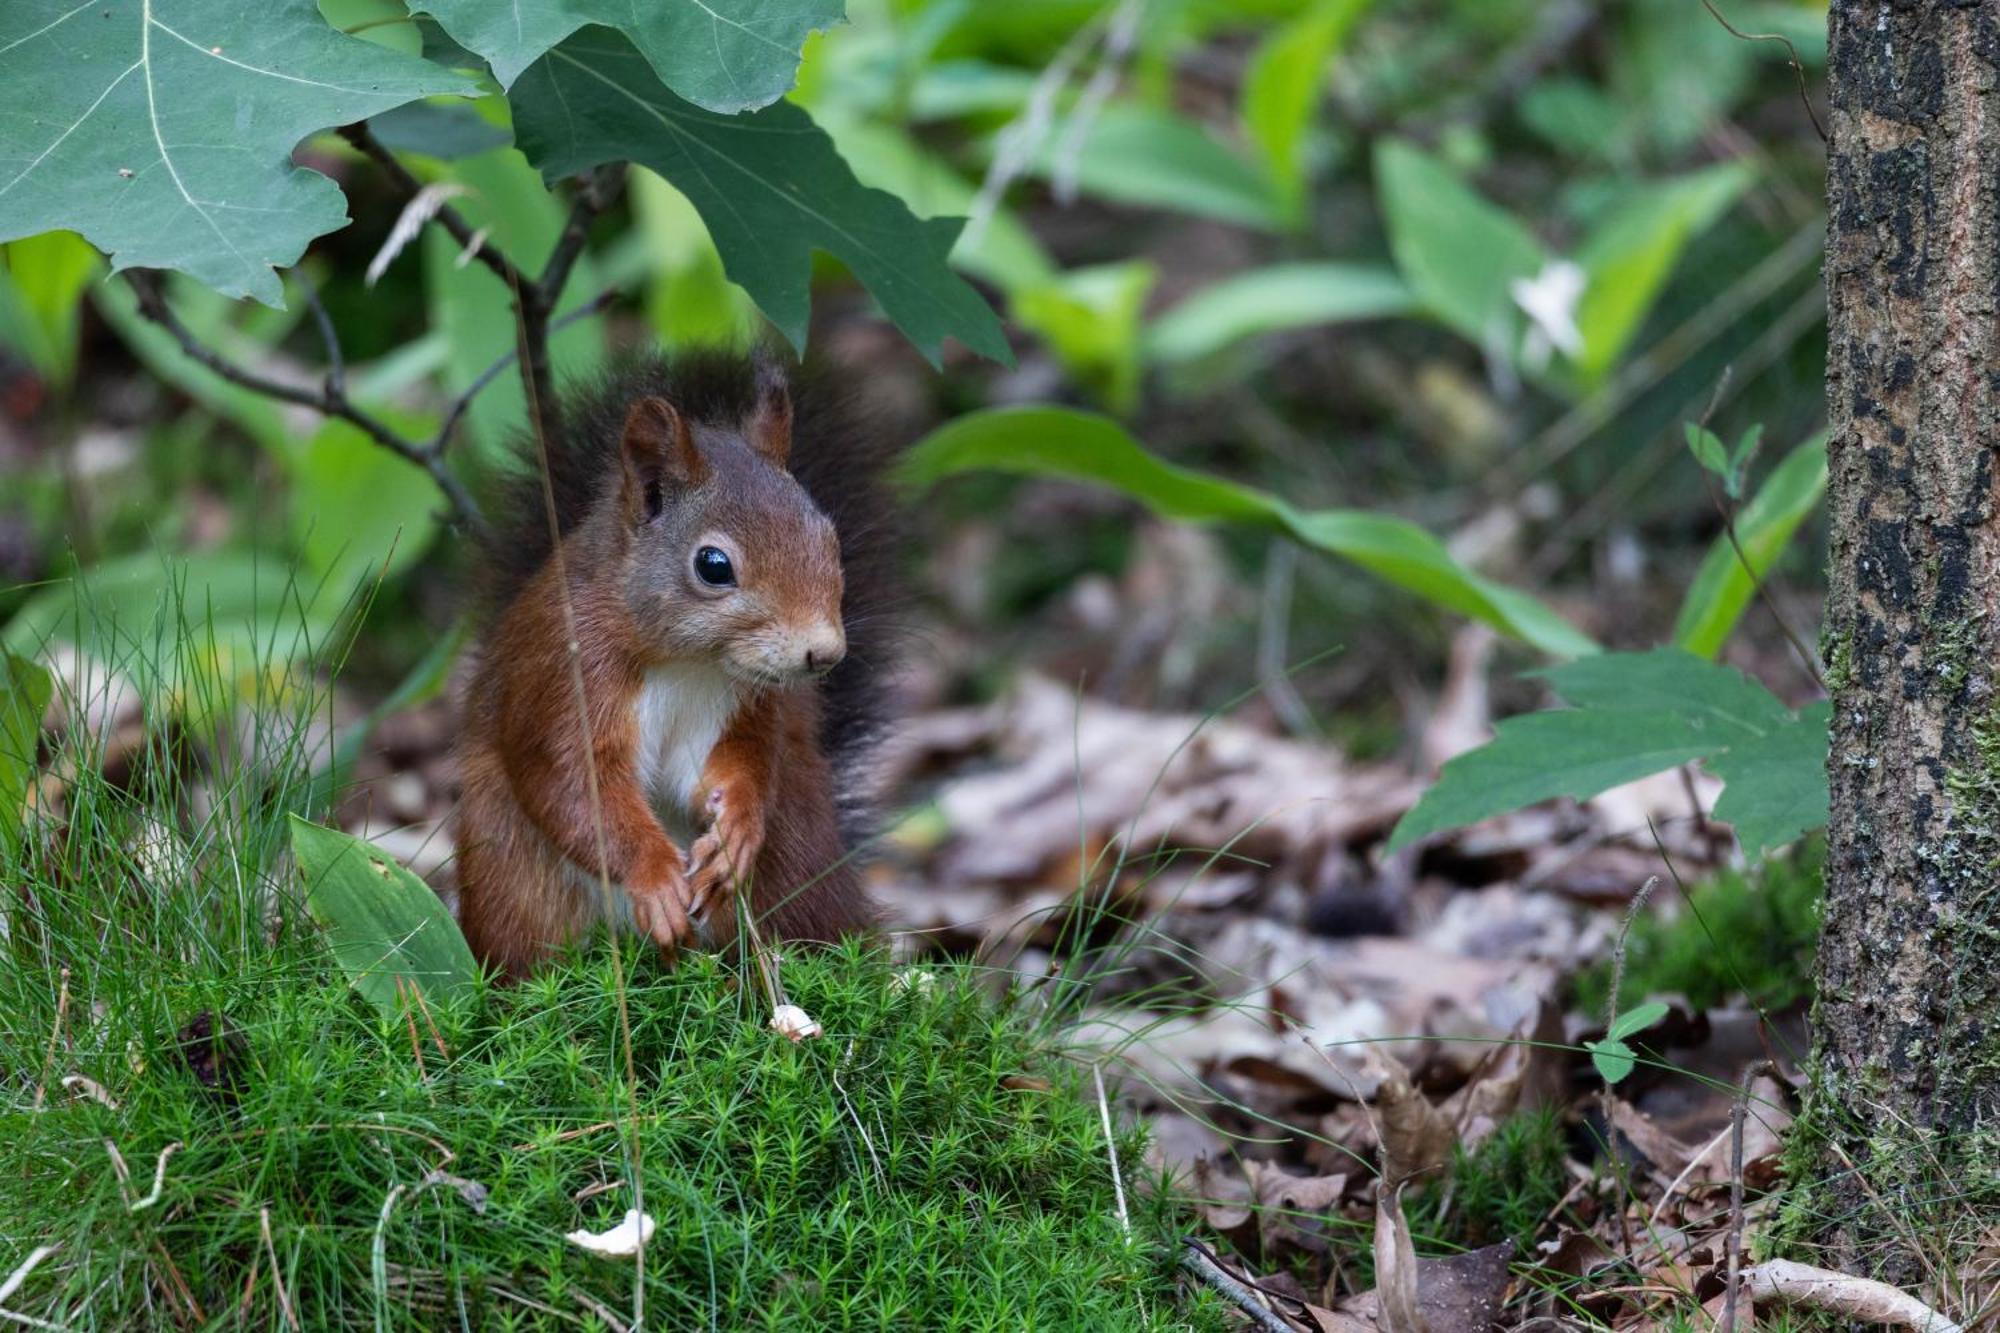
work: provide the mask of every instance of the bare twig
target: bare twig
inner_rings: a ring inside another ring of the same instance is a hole
[[[1101,1062],[1092,1066],[1102,1126],[1105,1136],[1115,1193],[1118,1218],[1122,1229],[1129,1234],[1131,1228],[1118,1157],[1116,1143],[1103,1080]]]
[[[291,403],[349,422],[380,446],[426,471],[444,495],[453,520],[483,535],[485,522],[474,499],[456,476],[445,466],[441,450],[411,442],[347,398],[344,387],[344,367],[338,360],[337,341],[328,336],[331,366],[318,390],[285,383],[248,370],[201,343],[167,304],[156,274],[141,270],[126,270],[126,275],[137,296],[140,314],[166,331],[189,358],[231,383],[276,400]],[[323,327],[323,336],[331,335],[330,323]]]
[[[1188,1238],[1181,1257],[1181,1266],[1217,1290],[1241,1310],[1257,1328],[1267,1333],[1295,1333],[1294,1327],[1265,1306],[1254,1293],[1254,1289],[1233,1276],[1217,1264],[1206,1249],[1193,1239]]]
[[[1711,17],[1729,33],[1740,40],[1751,42],[1774,41],[1783,45],[1788,53],[1788,61],[1797,77],[1800,99],[1816,132],[1823,143],[1828,142],[1829,136],[1820,121],[1810,99],[1805,70],[1796,48],[1790,39],[1779,33],[1746,33],[1736,28],[1716,7],[1712,0],[1701,0]]]
[[[615,197],[624,179],[623,163],[598,167],[578,184],[567,221],[539,277],[531,283],[521,283],[515,288],[520,322],[524,377],[528,382],[531,411],[539,434],[550,439],[557,433],[557,404],[549,351],[552,314],[587,241],[592,224]]]
[[[1731,1199],[1730,1222],[1726,1247],[1726,1268],[1724,1305],[1719,1333],[1735,1333],[1744,1215],[1743,1142],[1744,1126],[1752,1082],[1767,1067],[1765,1061],[1755,1061],[1744,1071],[1739,1095],[1732,1107],[1730,1130],[1731,1142]]]
[[[440,203],[434,218],[459,244],[490,269],[511,289],[526,285],[526,280],[507,256],[492,247],[475,244],[475,233],[460,214],[446,204]],[[343,138],[378,165],[401,193],[414,197],[422,192],[423,185],[394,154],[376,138],[365,123],[357,123],[342,128],[339,132]]]
[[[427,448],[441,457],[447,452],[456,429],[475,398],[506,370],[515,364],[518,358],[518,347],[511,347],[475,378],[451,403],[437,433]],[[551,336],[582,320],[599,314],[610,306],[618,294],[616,288],[607,288],[587,303],[567,312],[549,324],[548,331]]]

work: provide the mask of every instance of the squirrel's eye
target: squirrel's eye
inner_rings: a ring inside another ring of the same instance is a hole
[[[697,576],[707,585],[719,587],[729,586],[736,582],[732,562],[724,552],[714,546],[702,546],[694,555],[694,566]]]

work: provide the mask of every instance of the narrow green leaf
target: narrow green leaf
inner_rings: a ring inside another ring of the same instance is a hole
[[[1518,324],[1509,287],[1512,280],[1536,276],[1547,261],[1547,253],[1531,232],[1509,213],[1480,196],[1440,162],[1405,141],[1386,138],[1378,141],[1375,154],[1376,185],[1397,265],[1419,302],[1434,316],[1464,336],[1483,345]]]
[[[1601,654],[1540,671],[1573,708],[1527,714],[1501,722],[1492,741],[1447,763],[1435,784],[1398,824],[1388,844],[1392,851],[1424,837],[1556,796],[1583,798],[1685,762],[1699,760],[1726,785],[1715,816],[1733,825],[1746,854],[1754,856],[1826,821],[1827,714],[1823,703],[1794,714],[1759,684],[1737,672],[1672,648],[1643,653]]]
[[[1157,268],[1147,260],[1070,269],[1049,282],[1015,292],[1011,308],[1018,323],[1044,340],[1071,374],[1113,412],[1127,414],[1137,405],[1140,383],[1140,313],[1157,277]]]
[[[1195,123],[1166,110],[1135,104],[1116,104],[1105,109],[1091,124],[1083,142],[1075,148],[1074,179],[1081,192],[1112,202],[1168,210],[1266,230],[1280,230],[1286,223],[1274,190],[1258,167]],[[1037,163],[1043,175],[1052,172],[1058,155],[1073,150],[1059,135]]]
[[[911,485],[926,485],[956,473],[977,470],[1064,476],[1110,486],[1129,495],[1164,517],[1193,522],[1230,521],[1256,525],[1351,561],[1446,608],[1483,620],[1557,657],[1597,652],[1596,643],[1528,594],[1493,583],[1457,564],[1434,537],[1402,519],[1358,511],[1301,511],[1263,492],[1159,461],[1109,418],[1060,408],[1024,407],[985,410],[961,417],[919,441],[905,458],[901,476]]]
[[[486,59],[503,86],[511,87],[522,73],[546,52],[586,25],[601,24],[617,29],[643,53],[660,81],[681,98],[708,110],[730,114],[772,103],[793,85],[802,47],[811,33],[844,21],[844,0],[649,0],[643,5],[627,0],[518,0],[504,6],[489,0],[418,0],[411,8],[434,17],[455,40]]]
[[[341,190],[326,177],[293,165],[292,149],[314,131],[362,119],[429,94],[476,94],[477,85],[428,62],[345,36],[328,25],[311,0],[101,0],[10,0],[0,7],[0,83],[10,107],[0,148],[0,241],[66,227],[112,256],[113,267],[176,268],[231,296],[249,296],[276,306],[283,293],[274,269],[295,263],[309,241],[347,222]]]
[[[1577,308],[1577,326],[1583,337],[1583,351],[1573,364],[1584,387],[1594,386],[1617,365],[1675,269],[1688,242],[1718,219],[1750,183],[1753,173],[1742,163],[1727,163],[1671,180],[1633,186],[1579,247],[1574,258],[1587,274],[1587,285]]]
[[[796,349],[806,342],[813,251],[824,250],[847,264],[914,344],[936,365],[946,336],[998,361],[1010,356],[998,319],[981,295],[950,269],[946,261],[963,224],[949,219],[917,220],[894,196],[862,187],[805,111],[783,102],[734,118],[703,110],[669,93],[637,50],[617,33],[595,29],[568,39],[523,74],[511,93],[518,143],[551,182],[611,160],[636,160],[661,174],[689,197],[710,231],[731,279],[742,286]]]
[[[1152,326],[1145,341],[1149,356],[1156,361],[1174,363],[1196,360],[1248,337],[1290,329],[1411,314],[1417,308],[1410,289],[1394,271],[1376,266],[1335,263],[1285,263],[1239,274],[1198,290],[1165,312]]]
[[[47,670],[22,657],[0,649],[0,852],[11,854],[17,844],[26,816],[26,796],[33,778],[42,719],[52,695],[53,682]]]
[[[1306,192],[1303,142],[1325,90],[1325,70],[1352,26],[1368,6],[1369,0],[1318,0],[1295,19],[1275,29],[1252,56],[1244,81],[1241,114],[1246,131],[1258,148],[1287,226],[1296,227],[1304,221]]]
[[[292,848],[307,883],[306,908],[325,933],[332,954],[352,984],[386,1019],[400,1019],[409,1008],[412,988],[430,1005],[449,1004],[475,992],[478,967],[460,931],[433,889],[371,844],[292,815],[290,820]]]
[[[1609,1026],[1607,1035],[1613,1039],[1622,1041],[1657,1024],[1668,1014],[1670,1008],[1665,1002],[1649,1001],[1636,1006],[1619,1015]]]
[[[439,493],[428,472],[385,450],[345,420],[329,419],[299,448],[287,499],[293,542],[314,579],[342,592],[375,577],[393,577],[422,557],[436,534]],[[436,428],[433,420],[389,412],[389,425],[422,436]]]
[[[1714,540],[1687,591],[1673,628],[1674,642],[1698,656],[1714,658],[1752,601],[1757,583],[1766,575],[1807,517],[1818,507],[1827,485],[1826,437],[1823,433],[1798,446],[1782,460],[1735,519],[1737,542],[1733,545],[1726,531]]]
[[[1684,437],[1690,453],[1701,467],[1718,478],[1727,477],[1729,470],[1729,460],[1727,448],[1715,434],[1696,422],[1686,422],[1684,426]]]
[[[0,276],[0,340],[10,343],[46,377],[59,383],[67,383],[75,368],[80,326],[81,297],[86,288],[102,272],[103,262],[95,249],[72,231],[55,231],[14,241],[4,247],[6,273]]]

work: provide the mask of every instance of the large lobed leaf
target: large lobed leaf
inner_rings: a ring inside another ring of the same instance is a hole
[[[1531,596],[1490,581],[1456,563],[1434,537],[1403,519],[1357,511],[1303,511],[1263,492],[1159,461],[1109,418],[1060,408],[1025,407],[984,410],[959,418],[919,441],[906,457],[901,473],[906,482],[920,486],[963,471],[986,470],[1071,477],[1117,488],[1164,517],[1188,521],[1236,521],[1260,526],[1353,562],[1441,606],[1484,621],[1559,658],[1597,652],[1594,641]]]
[[[1492,741],[1447,763],[1435,784],[1399,823],[1389,843],[1392,851],[1426,836],[1558,796],[1585,799],[1615,786],[1697,759],[1726,786],[1714,815],[1733,826],[1746,853],[1755,856],[1826,822],[1828,803],[1826,776],[1828,706],[1824,701],[1793,713],[1761,685],[1735,671],[1672,648],[1648,652],[1604,654],[1553,667],[1541,673],[1573,708],[1528,714],[1501,722]]]
[[[662,82],[687,101],[716,112],[732,113],[765,105],[782,96],[793,84],[804,40],[814,31],[844,21],[844,0],[648,0],[643,6],[627,0],[517,0],[503,5],[490,0],[422,0],[412,7],[434,17],[455,40],[486,59],[503,86],[511,86],[529,66],[580,28],[595,24],[616,28],[642,52]]]
[[[637,161],[670,180],[699,210],[733,280],[742,285],[794,347],[803,347],[807,330],[812,251],[824,250],[844,261],[915,345],[935,364],[948,335],[989,358],[1008,359],[1008,348],[997,317],[979,294],[948,268],[946,261],[963,223],[954,219],[917,220],[893,195],[863,187],[806,112],[785,102],[732,118],[701,109],[664,88],[643,55],[617,32],[596,27],[565,41],[523,74],[511,93],[518,143],[549,181],[616,160]]]
[[[346,223],[344,200],[332,180],[292,165],[291,150],[310,133],[379,113],[430,94],[475,92],[474,84],[438,66],[342,35],[328,25],[310,0],[92,0],[5,0],[0,18],[0,241],[57,229],[76,230],[111,256],[114,267],[178,268],[224,293],[279,305],[283,293],[273,269],[294,263],[311,240]]]

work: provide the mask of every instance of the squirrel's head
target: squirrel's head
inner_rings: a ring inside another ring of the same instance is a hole
[[[626,601],[642,640],[664,660],[711,660],[737,680],[756,685],[782,685],[826,672],[844,658],[846,647],[842,616],[843,579],[836,530],[786,468],[793,424],[790,395],[780,371],[760,364],[754,405],[745,419],[734,423],[692,422],[666,398],[651,396],[634,401],[625,418],[620,453],[622,464],[617,514],[630,538]]]

